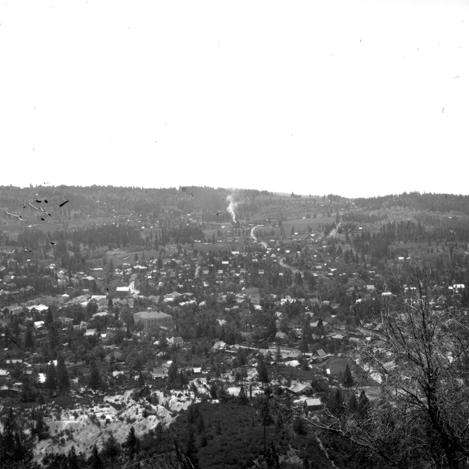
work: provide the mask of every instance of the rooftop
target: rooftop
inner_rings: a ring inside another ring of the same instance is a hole
[[[172,318],[172,316],[163,312],[153,311],[141,311],[143,312],[138,312],[134,314],[134,318],[141,319],[159,319]]]

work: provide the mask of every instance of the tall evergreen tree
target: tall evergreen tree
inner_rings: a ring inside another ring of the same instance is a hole
[[[27,328],[25,332],[24,343],[25,348],[29,350],[34,350],[34,342],[33,327],[31,323],[28,323]]]
[[[343,415],[345,408],[345,406],[342,391],[338,388],[333,391],[330,394],[326,404],[329,411],[333,414],[337,416]]]
[[[109,314],[113,314],[114,312],[114,306],[113,301],[111,296],[109,296],[108,299],[108,312]]]
[[[263,356],[261,354],[258,359],[257,369],[258,377],[259,380],[264,383],[269,383],[270,381],[267,365],[266,364]]]
[[[283,413],[279,412],[275,421],[275,430],[278,435],[282,430],[284,425],[282,414]]]
[[[299,346],[300,352],[302,353],[302,357],[305,354],[309,352],[309,346],[307,338],[305,335],[303,335],[300,342]]]
[[[26,438],[16,420],[13,410],[10,408],[3,423],[3,433],[0,434],[0,463],[2,468],[23,468],[30,467],[32,456],[32,447],[30,439]]]
[[[240,389],[240,391],[237,398],[239,403],[243,405],[248,404],[249,402],[244,386],[242,385]]]
[[[104,465],[98,451],[96,444],[93,447],[92,454],[89,460],[90,465],[92,469],[104,469]]]
[[[275,361],[276,363],[280,363],[282,359],[281,351],[280,349],[280,345],[277,344],[276,348]]]
[[[134,459],[138,451],[139,442],[135,434],[135,430],[133,426],[130,429],[129,433],[124,444],[127,454],[130,459]]]
[[[52,325],[54,321],[52,309],[49,307],[47,310],[45,318],[45,324],[48,328]]]
[[[89,386],[94,389],[99,389],[102,385],[99,371],[95,361],[93,359],[90,364]]]
[[[267,446],[267,426],[271,424],[272,422],[272,417],[270,411],[269,398],[270,397],[266,395],[263,399],[261,409],[261,417],[263,428],[263,435],[264,451],[264,455],[266,455]]]
[[[188,424],[187,435],[187,444],[185,454],[186,456],[190,461],[194,467],[195,468],[199,467],[198,466],[197,455],[197,449],[195,445],[194,436],[194,432],[192,426],[193,425]]]
[[[62,355],[59,355],[57,361],[57,368],[56,372],[57,378],[57,385],[60,392],[67,391],[70,387],[70,383],[68,373],[66,368],[64,359]]]
[[[54,358],[56,357],[56,351],[59,344],[59,338],[58,331],[56,326],[53,322],[48,328],[48,336],[49,352],[51,357]]]
[[[9,409],[4,422],[3,423],[3,433],[1,434],[0,455],[0,461],[8,461],[12,460],[14,455],[15,437],[15,431],[17,431],[17,425],[14,413],[12,408]]]
[[[168,387],[174,387],[178,385],[179,381],[179,373],[177,365],[175,361],[173,361],[170,366],[168,370],[168,377],[167,381],[168,383]]]
[[[325,332],[325,329],[322,318],[321,317],[318,321],[317,328],[316,326],[317,332],[317,333],[320,337],[324,336]]]
[[[46,379],[45,383],[47,388],[52,392],[56,391],[57,385],[56,368],[53,362],[50,362],[47,368],[46,373]]]
[[[300,416],[297,416],[294,420],[293,425],[293,429],[296,434],[301,435],[306,435],[307,432],[305,424],[303,420]]]
[[[73,445],[69,452],[67,458],[68,469],[79,469],[79,463],[77,455],[74,447]]]
[[[351,414],[353,414],[357,412],[358,408],[358,402],[355,393],[351,393],[353,394],[351,395],[347,405],[347,411]]]
[[[111,432],[109,437],[106,441],[104,445],[103,454],[109,460],[111,464],[111,468],[114,468],[115,463],[121,452],[121,449],[119,444]]]
[[[29,375],[25,373],[24,373],[22,377],[22,381],[21,398],[22,402],[32,402],[36,399],[37,395],[36,389],[35,389],[31,379]]]
[[[44,420],[44,416],[42,411],[38,408],[33,408],[31,416],[32,423],[31,434],[37,436],[39,440],[46,439],[49,435],[49,429],[47,425]]]
[[[358,402],[358,406],[357,411],[359,416],[363,418],[365,418],[368,416],[368,412],[370,407],[370,403],[368,398],[365,393],[364,390],[362,390],[359,397]]]
[[[202,414],[199,414],[197,418],[197,432],[199,435],[204,434],[205,434],[205,424],[204,419]]]
[[[343,376],[343,383],[344,387],[349,388],[353,387],[354,385],[354,380],[348,363],[347,363]]]

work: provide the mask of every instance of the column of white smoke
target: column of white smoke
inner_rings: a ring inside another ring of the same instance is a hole
[[[233,197],[232,195],[228,195],[226,199],[226,200],[229,204],[226,210],[230,215],[232,219],[233,223],[237,223],[236,214],[236,209],[238,205],[238,202],[235,202]]]

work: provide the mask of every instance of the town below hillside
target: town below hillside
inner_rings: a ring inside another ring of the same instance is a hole
[[[314,196],[191,186],[168,189],[150,189],[103,187],[0,187],[0,468],[160,468],[164,469],[281,468],[468,468],[469,446],[469,196],[412,193],[365,199],[349,199],[334,195]]]

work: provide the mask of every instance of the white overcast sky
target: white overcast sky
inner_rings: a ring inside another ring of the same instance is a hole
[[[0,0],[0,184],[106,184],[152,187],[176,187],[182,185],[253,188],[309,194],[377,195],[407,191],[469,193],[469,2],[465,0],[388,0],[228,1],[12,0]]]

